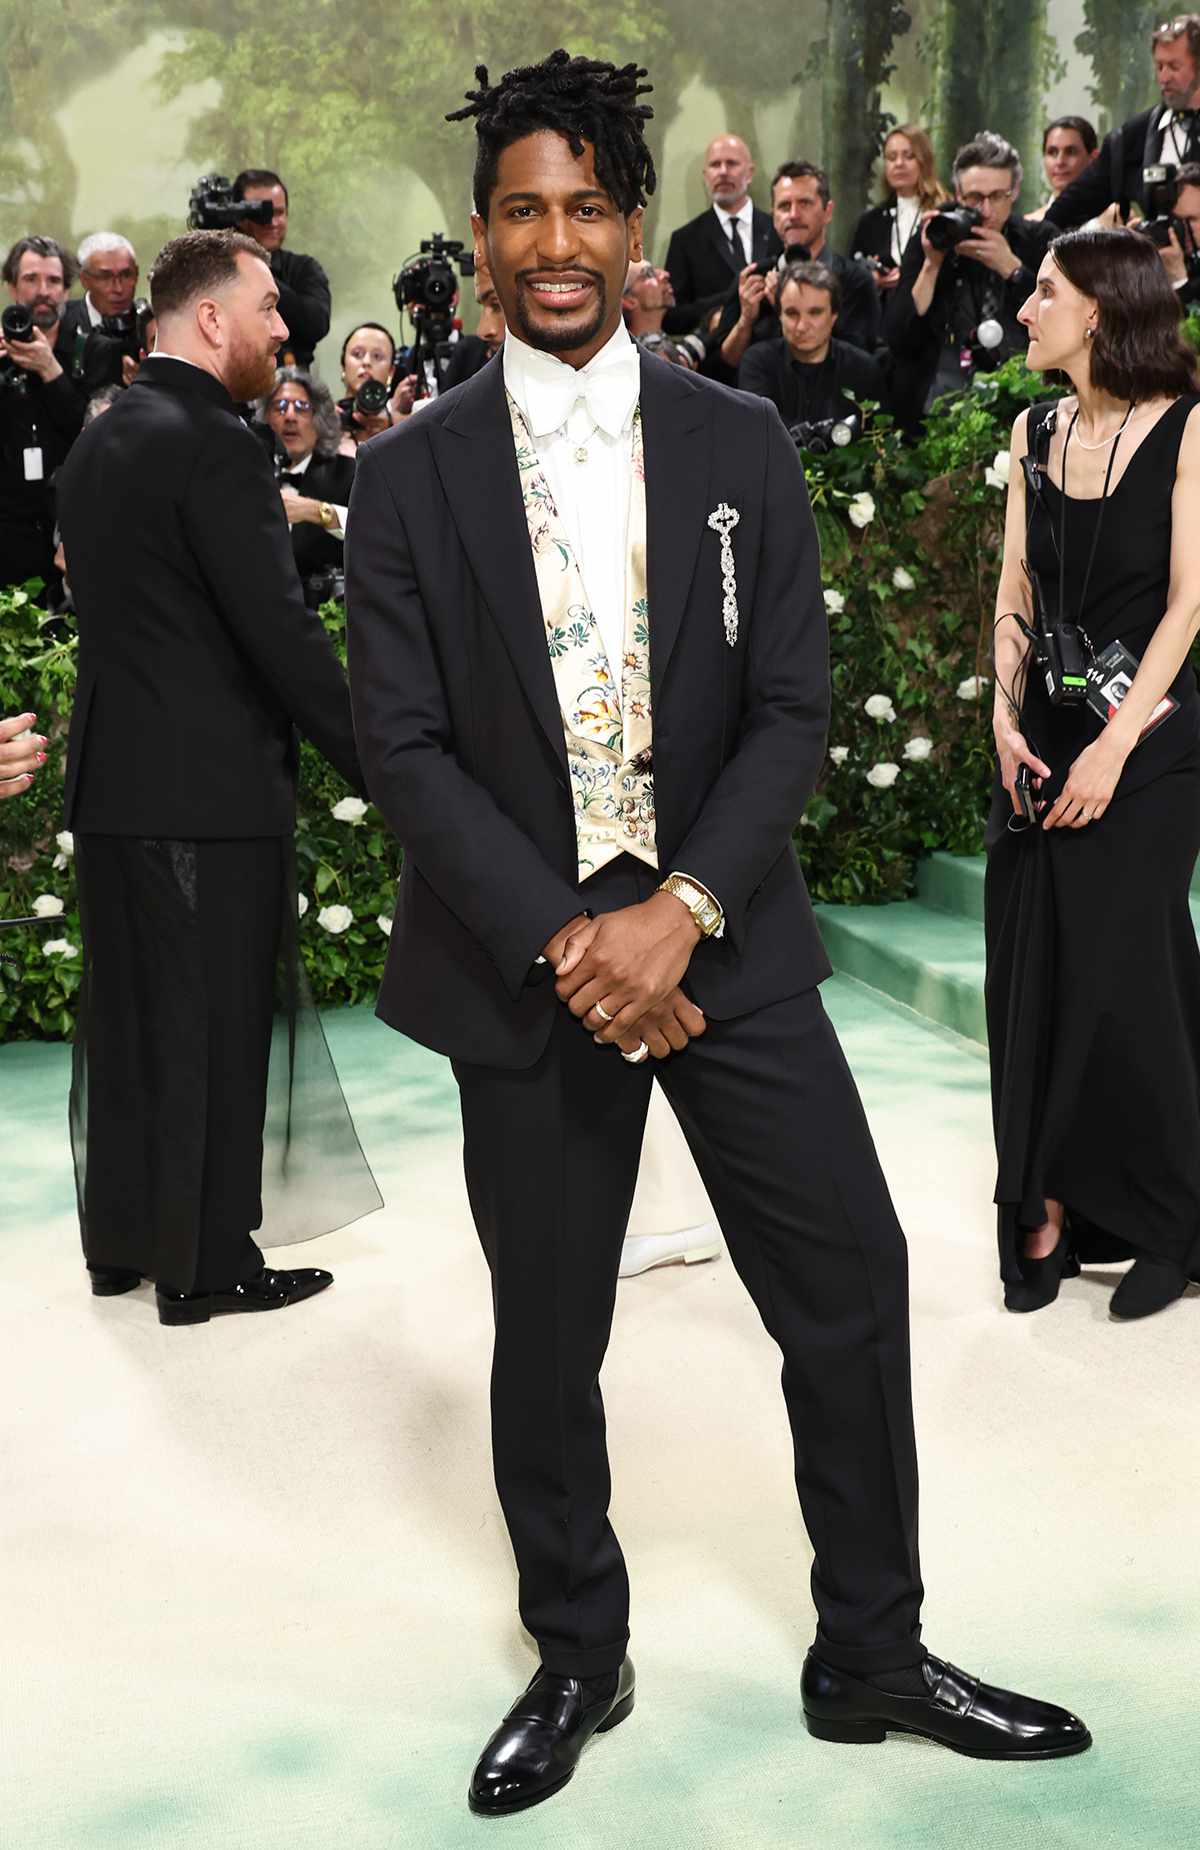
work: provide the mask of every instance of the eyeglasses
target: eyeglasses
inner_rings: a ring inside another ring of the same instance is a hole
[[[309,400],[301,399],[294,399],[281,397],[269,402],[268,409],[281,416],[291,412],[298,416],[307,416],[312,412],[312,406]]]
[[[136,267],[128,267],[118,271],[112,271],[100,270],[90,267],[82,273],[96,281],[102,281],[106,283],[125,283],[136,282],[139,273]]]
[[[1010,199],[1013,195],[1011,188],[989,193],[970,193],[962,195],[962,203],[974,209],[981,209],[988,205]]]

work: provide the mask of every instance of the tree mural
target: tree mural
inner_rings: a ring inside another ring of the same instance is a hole
[[[1040,151],[1047,52],[1047,0],[944,0],[935,33],[935,93],[933,126],[940,170],[948,176],[956,149],[986,127],[1003,134],[1020,150],[1027,172],[1036,173]]]
[[[836,213],[834,243],[848,236],[869,195],[872,168],[893,118],[883,110],[882,92],[895,67],[892,57],[894,45],[912,26],[911,14],[896,0],[862,0],[854,10],[838,0],[828,0],[824,97],[824,139]]]
[[[1085,29],[1075,39],[1075,48],[1089,58],[1094,74],[1089,93],[1101,112],[1101,127],[1105,131],[1140,112],[1155,100],[1150,48],[1151,32],[1170,12],[1149,0],[1084,0]]]

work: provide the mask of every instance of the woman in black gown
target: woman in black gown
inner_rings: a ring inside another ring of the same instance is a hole
[[[1007,1309],[1026,1312],[1048,1305],[1083,1260],[1135,1258],[1111,1300],[1115,1317],[1145,1316],[1179,1298],[1200,1268],[1200,959],[1187,898],[1200,843],[1200,698],[1187,655],[1200,626],[1200,423],[1194,358],[1180,336],[1178,306],[1153,244],[1133,230],[1073,232],[1053,244],[1020,318],[1030,330],[1029,366],[1068,374],[1075,395],[1022,415],[1014,425],[1004,557],[995,629],[997,781],[989,826],[986,901],[987,983],[1001,1267]],[[1078,622],[1096,653],[1118,638],[1141,664],[1107,724],[1088,706],[1053,705],[1020,621],[1035,624],[1034,583],[1042,594],[1047,622]],[[1026,824],[1017,778],[1024,766],[1036,815]],[[1022,464],[1032,446],[1037,488],[1030,492]],[[1177,704],[1152,726],[1164,695]]]

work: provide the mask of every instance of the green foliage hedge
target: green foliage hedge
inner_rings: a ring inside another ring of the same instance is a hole
[[[991,772],[990,696],[988,644],[1005,497],[994,459],[1007,450],[1012,417],[1046,388],[1017,360],[936,411],[919,446],[903,446],[883,419],[866,439],[805,463],[822,547],[832,646],[833,704],[831,754],[798,835],[811,890],[818,899],[864,904],[899,898],[911,891],[917,859],[934,848],[977,851]],[[50,923],[0,930],[0,1038],[67,1038],[79,976],[79,927],[68,842],[59,843],[62,772],[74,669],[74,639],[69,619],[48,618],[28,588],[0,592],[0,715],[36,710],[39,730],[51,738],[48,759],[29,796],[0,803],[0,919],[62,906]],[[347,789],[311,747],[303,745],[297,850],[300,888],[308,903],[299,931],[316,999],[327,1006],[372,997],[382,973],[401,853],[372,807],[357,822],[333,816]],[[342,609],[330,604],[321,614],[341,650]]]

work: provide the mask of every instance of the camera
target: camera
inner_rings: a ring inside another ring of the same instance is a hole
[[[855,256],[855,260],[862,263],[876,276],[888,275],[897,270],[898,266],[895,260],[887,255],[869,255],[858,252]]]
[[[943,207],[931,215],[926,224],[926,237],[933,250],[946,253],[973,236],[983,222],[982,214],[978,209],[963,205]]]
[[[189,198],[188,227],[194,230],[236,229],[244,221],[262,224],[270,223],[273,216],[272,202],[268,199],[249,201],[234,198],[232,183],[224,176],[213,174],[203,176],[198,180]]]
[[[6,305],[0,317],[0,332],[5,342],[27,343],[34,338],[35,326],[31,312],[28,307],[17,303]]]
[[[422,240],[419,254],[407,259],[393,284],[394,297],[402,316],[407,309],[415,326],[415,338],[408,359],[408,368],[418,377],[417,397],[425,397],[428,387],[425,368],[430,361],[440,367],[448,359],[448,345],[453,329],[452,307],[457,288],[456,269],[463,277],[474,274],[473,256],[465,251],[463,241],[446,238],[442,232],[434,232],[430,238]]]
[[[388,405],[393,388],[392,379],[385,381],[371,377],[362,382],[355,393],[337,401],[337,407],[343,427],[349,431],[354,432],[354,417],[356,413],[363,417],[375,417],[382,413]]]
[[[705,343],[702,338],[694,334],[671,336],[661,332],[651,332],[638,337],[637,343],[643,352],[654,354],[670,363],[681,365],[692,370],[698,369],[706,355]]]
[[[136,362],[140,360],[145,349],[145,338],[148,325],[154,316],[149,301],[138,297],[124,315],[102,317],[95,331],[118,349],[121,355]]]
[[[847,447],[861,432],[861,419],[856,412],[845,416],[803,421],[789,427],[789,435],[797,448],[819,455],[827,454],[834,448]]]

